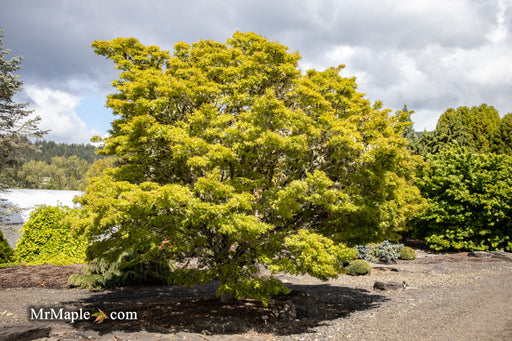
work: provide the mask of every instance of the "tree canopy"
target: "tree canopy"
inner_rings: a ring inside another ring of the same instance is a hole
[[[434,134],[425,134],[420,141],[418,148],[423,155],[438,153],[444,148],[454,144],[466,148],[470,151],[480,153],[489,153],[495,149],[494,145],[500,142],[496,140],[499,131],[501,120],[498,111],[492,106],[485,104],[478,106],[470,107],[464,106],[458,107],[457,109],[449,108],[439,117]]]
[[[133,38],[119,38],[109,41],[95,41],[92,45],[97,53],[111,59],[122,73],[113,85],[117,91],[108,96],[107,104],[117,117],[112,124],[111,134],[104,142],[103,154],[117,157],[117,167],[92,180],[80,201],[84,208],[81,226],[95,242],[89,249],[89,257],[116,259],[124,250],[136,248],[144,259],[167,257],[182,265],[174,274],[176,283],[199,283],[212,280],[222,281],[218,293],[231,293],[238,297],[254,297],[265,301],[268,294],[286,290],[273,278],[260,278],[257,264],[263,264],[274,272],[306,273],[324,279],[338,275],[343,263],[355,255],[345,245],[392,238],[406,227],[406,220],[423,206],[423,201],[413,184],[415,167],[419,159],[410,155],[403,134],[409,123],[407,115],[391,115],[378,101],[373,105],[358,92],[355,79],[340,76],[343,66],[303,72],[298,67],[299,53],[289,53],[287,47],[252,33],[236,33],[224,43],[203,40],[193,44],[177,43],[172,54],[155,46],[145,46]]]
[[[82,189],[82,184],[85,179],[89,166],[86,161],[75,156],[69,157],[54,157],[49,164],[45,162],[32,160],[23,164],[18,171],[16,178],[20,187],[24,188],[41,189],[64,190],[77,190]]]
[[[501,120],[493,141],[492,151],[499,154],[503,154],[512,155],[512,113],[507,113]]]

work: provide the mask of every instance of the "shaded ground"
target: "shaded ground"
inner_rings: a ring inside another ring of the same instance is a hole
[[[15,296],[17,291],[11,288],[49,288],[56,289],[51,296],[53,305],[49,306],[82,308],[87,311],[96,312],[100,309],[105,312],[137,312],[137,320],[121,321],[105,320],[103,324],[93,325],[94,316],[88,322],[76,324],[77,328],[87,328],[107,333],[113,330],[128,330],[132,331],[149,330],[173,332],[190,331],[208,333],[237,333],[249,331],[282,335],[301,333],[326,321],[344,317],[354,311],[374,308],[387,299],[383,295],[363,289],[339,287],[322,284],[315,285],[289,284],[292,294],[288,296],[277,296],[266,306],[255,300],[242,300],[229,305],[222,304],[215,294],[218,283],[210,283],[206,285],[189,288],[180,286],[130,287],[117,290],[94,291],[82,298],[69,299],[73,291],[88,292],[80,289],[68,289],[67,279],[71,274],[80,272],[82,265],[64,266],[41,265],[0,269],[0,289],[8,289]],[[288,304],[290,298],[295,300],[292,306]],[[34,303],[34,307],[46,306]]]
[[[267,308],[254,300],[245,300],[232,305],[222,305],[214,296],[217,283],[188,288],[182,286],[125,288],[118,290],[92,291],[67,288],[67,276],[81,270],[80,264],[68,267],[42,266],[0,269],[0,326],[27,320],[27,306],[61,306],[95,312],[98,308],[106,312],[137,312],[138,320],[124,322],[108,320],[96,326],[91,321],[67,324],[64,339],[81,339],[76,333],[91,332],[97,334],[80,334],[92,339],[113,335],[118,331],[139,333],[144,330],[177,337],[215,340],[231,335],[232,341],[244,338],[257,339],[362,339],[407,339],[421,334],[421,340],[437,339],[468,340],[467,336],[478,335],[480,340],[508,339],[512,334],[511,316],[512,262],[501,259],[468,257],[467,253],[432,255],[419,251],[419,257],[416,261],[400,262],[395,265],[373,265],[373,275],[360,277],[342,276],[325,284],[308,276],[279,275],[279,279],[293,291],[298,304],[292,317],[282,313],[288,299],[275,298]],[[414,289],[394,292],[379,292],[371,289],[375,280],[407,281]]]

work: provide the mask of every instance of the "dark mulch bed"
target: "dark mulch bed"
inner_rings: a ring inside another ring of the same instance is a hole
[[[80,264],[65,266],[60,266],[45,264],[44,265],[26,266],[19,266],[8,268],[0,269],[0,289],[11,288],[18,288],[41,287],[54,288],[58,289],[63,288],[68,288],[67,279],[73,274],[80,273],[84,266]]]
[[[243,300],[228,304],[222,304],[214,294],[218,283],[210,283],[203,286],[198,286],[191,289],[179,286],[131,287],[115,290],[91,291],[87,298],[69,301],[69,290],[61,291],[68,298],[59,299],[59,290],[53,298],[68,307],[83,308],[87,311],[93,312],[99,309],[106,312],[137,312],[138,321],[113,321],[109,319],[98,325],[93,324],[94,317],[85,322],[75,323],[77,329],[95,329],[104,334],[113,330],[152,330],[162,332],[190,331],[208,333],[219,333],[232,334],[250,331],[286,335],[304,332],[325,322],[346,316],[355,311],[371,309],[388,299],[384,296],[362,289],[324,285],[289,285],[293,293],[288,296],[279,296],[272,299],[269,305],[265,306],[256,300]],[[0,289],[33,287],[63,289],[68,287],[67,280],[70,275],[82,271],[83,265],[62,266],[38,265],[0,269]],[[283,313],[291,298],[298,307]],[[313,312],[309,314],[300,309],[307,310],[314,306]]]

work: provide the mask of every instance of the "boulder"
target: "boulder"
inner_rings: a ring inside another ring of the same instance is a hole
[[[469,252],[468,255],[469,257],[484,258],[488,258],[492,257],[492,254],[488,252],[482,251],[471,251],[473,252]]]
[[[503,251],[493,251],[489,253],[491,253],[493,258],[496,258],[507,261],[511,261],[512,263],[512,253]]]
[[[408,286],[407,285],[404,280],[404,282],[387,281],[388,282],[379,281],[375,281],[373,288],[375,290],[395,290],[404,289]]]
[[[494,258],[507,261],[512,261],[512,253],[501,251],[493,251],[489,252],[483,251],[473,251],[468,253],[469,258],[470,257],[485,258]]]

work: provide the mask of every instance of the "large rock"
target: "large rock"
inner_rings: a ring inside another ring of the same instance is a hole
[[[482,251],[471,251],[473,252],[469,252],[468,255],[469,257],[484,258],[488,258],[492,257],[492,254],[488,252]]]
[[[405,289],[407,286],[405,282],[401,282],[389,281],[385,282],[381,281],[375,281],[373,288],[373,289],[378,290],[394,290]]]
[[[512,261],[512,253],[501,251],[493,251],[489,252],[483,251],[473,251],[468,253],[469,258],[470,257],[485,258],[494,258],[507,261]]]
[[[14,324],[0,327],[0,341],[23,341],[34,340],[40,338],[49,337],[51,327],[45,325],[23,324]]]
[[[512,253],[503,251],[492,251],[491,253],[493,258],[496,258],[501,259],[507,261],[511,261],[512,263]]]

